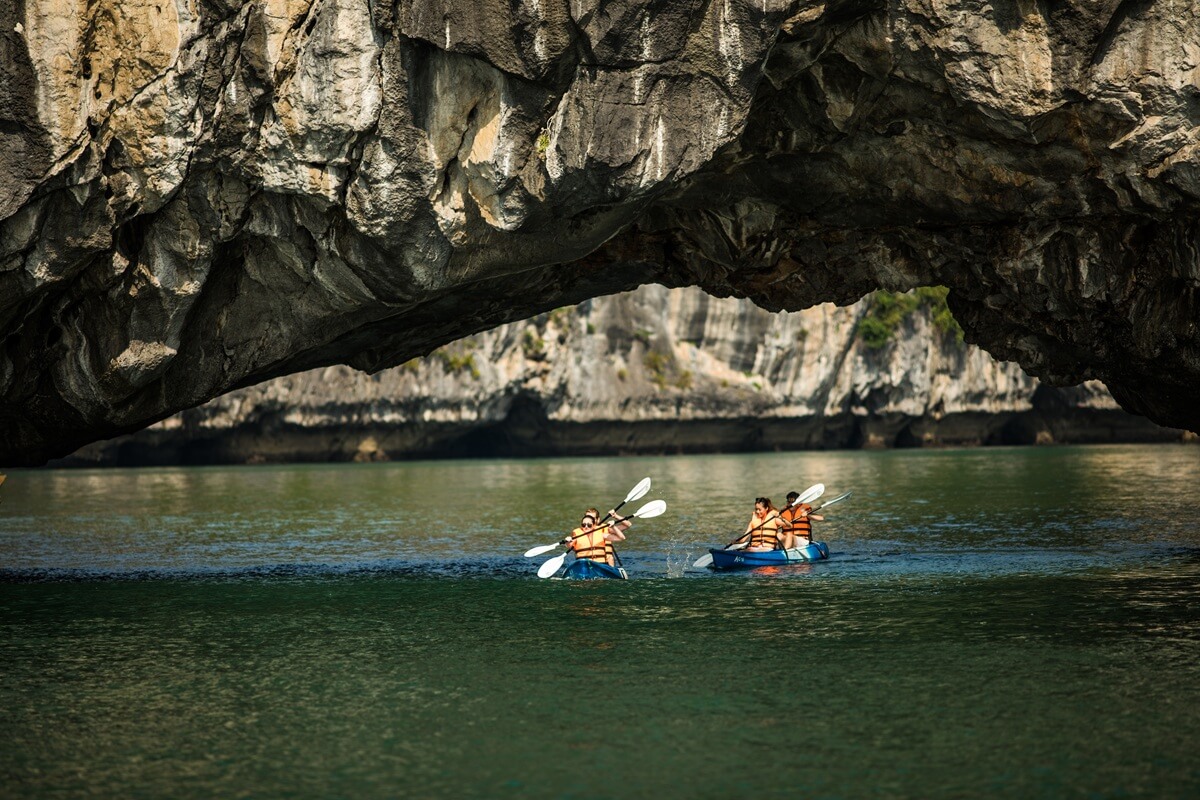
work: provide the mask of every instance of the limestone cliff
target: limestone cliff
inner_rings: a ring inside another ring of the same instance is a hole
[[[800,312],[772,314],[746,301],[713,298],[699,290],[652,287],[596,299],[463,339],[421,359],[370,376],[342,366],[318,369],[239,390],[131,435],[91,445],[62,464],[120,464],[393,459],[422,456],[662,453],[841,447],[1070,442],[1178,441],[1181,433],[1123,412],[1099,384],[1061,390],[1042,386],[1014,364],[998,362],[979,349],[963,343],[925,307],[912,302],[887,317],[880,336],[866,338],[863,320],[878,317],[879,303],[871,298],[842,309],[826,304]]]
[[[944,284],[968,340],[1056,385],[1101,379],[1124,406],[1166,424],[1200,429],[1200,342],[1196,306],[1200,275],[1200,11],[1195,4],[1002,0],[252,0],[0,0],[0,463],[36,463],[267,379],[338,363],[376,372],[473,333],[646,283],[699,286],[713,294],[749,298],[771,311],[853,302],[872,290]]]

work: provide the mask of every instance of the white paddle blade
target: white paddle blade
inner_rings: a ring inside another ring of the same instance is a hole
[[[625,498],[626,503],[642,498],[648,493],[651,487],[651,477],[646,477],[633,488]]]
[[[825,489],[824,484],[819,483],[810,487],[797,498],[792,504],[793,506],[805,503],[810,503],[818,498],[823,494]]]
[[[550,559],[543,563],[537,572],[538,578],[549,578],[559,571],[565,561],[567,553],[565,552],[557,556]]]
[[[639,508],[632,516],[641,519],[646,519],[656,517],[662,515],[666,510],[666,502],[660,499],[652,501]]]
[[[554,544],[534,547],[528,550],[524,553],[524,557],[528,558],[537,556],[551,551],[560,546],[557,542]]]

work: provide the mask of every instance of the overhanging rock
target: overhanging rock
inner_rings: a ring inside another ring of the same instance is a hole
[[[582,299],[654,282],[747,297],[772,310],[855,300],[871,289],[943,284],[969,339],[1053,384],[1100,378],[1126,407],[1164,424],[1200,430],[1200,360],[1195,299],[1200,280],[1200,93],[1196,90],[1198,9],[1134,3],[750,2],[368,2],[351,0],[173,3],[162,0],[101,0],[84,8],[29,0],[0,4],[0,462],[37,463],[270,377],[337,362],[376,371],[465,335]]]

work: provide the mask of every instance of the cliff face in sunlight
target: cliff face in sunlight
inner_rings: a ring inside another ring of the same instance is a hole
[[[837,447],[1179,440],[1182,434],[1121,411],[1101,385],[1090,384],[1066,390],[1044,387],[1014,364],[999,362],[936,325],[929,306],[907,306],[867,339],[863,319],[881,317],[871,298],[844,309],[825,304],[800,312],[771,314],[746,301],[715,299],[698,290],[645,287],[634,292],[592,300],[461,340],[426,357],[371,376],[340,366],[314,370],[234,392],[133,435],[87,447],[67,463],[188,463],[316,460],[376,460],[445,455],[538,455],[696,452]]]
[[[968,340],[1055,386],[1102,380],[1124,407],[1162,423],[1200,429],[1200,329],[1196,326],[1200,270],[1200,10],[1194,4],[1015,0],[231,0],[0,0],[0,463],[39,463],[99,439],[133,431],[240,387],[339,363],[375,373],[502,324],[650,283],[743,298],[775,312],[851,303],[874,290],[944,285]],[[762,395],[733,377],[681,405],[758,414]],[[804,393],[789,384],[763,414],[803,416],[853,392]],[[547,407],[549,415],[608,415],[613,396],[605,382],[596,398]],[[650,409],[687,389],[669,386],[644,395]],[[578,399],[592,379],[580,377],[553,390]],[[797,339],[776,345],[802,364],[807,346]],[[891,408],[886,391],[860,395],[867,407]],[[686,364],[685,336],[663,358]]]

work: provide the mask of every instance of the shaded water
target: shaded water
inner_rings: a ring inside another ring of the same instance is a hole
[[[12,794],[561,797],[728,796],[927,797],[1196,796],[1200,791],[1200,515],[1195,504],[1200,448],[1159,446],[424,463],[385,465],[15,473],[0,491],[0,736],[0,788]],[[690,562],[743,527],[755,494],[781,495],[820,480],[832,495],[855,490],[819,530],[834,556],[817,564],[731,575],[690,571]],[[667,515],[635,525],[621,554],[633,581],[581,583],[537,580],[522,550],[558,539],[587,505],[610,506],[645,474],[654,477],[653,497],[668,501]]]

